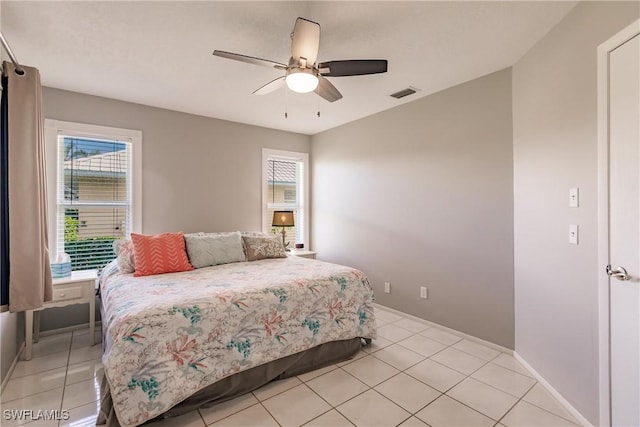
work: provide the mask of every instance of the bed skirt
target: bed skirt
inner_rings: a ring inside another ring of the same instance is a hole
[[[288,378],[353,358],[357,354],[364,343],[360,337],[348,340],[328,342],[302,352],[298,353],[234,374],[206,387],[159,416],[149,421],[179,416],[201,407],[210,407],[252,391],[272,381]],[[109,386],[104,373],[101,382],[100,410],[96,425],[110,427],[120,427],[113,406]],[[367,344],[371,341],[366,339]]]

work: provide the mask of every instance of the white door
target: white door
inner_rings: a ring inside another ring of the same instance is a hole
[[[640,426],[640,34],[632,38],[609,52],[609,246],[610,344],[611,422],[613,426]]]

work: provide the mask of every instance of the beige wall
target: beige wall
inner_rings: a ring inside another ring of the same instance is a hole
[[[103,98],[48,88],[44,89],[45,118],[140,130],[143,134],[142,148],[143,170],[143,232],[148,233],[182,230],[186,232],[236,230],[234,229],[257,230],[261,229],[261,151],[263,147],[290,151],[309,152],[309,136],[263,128]]]
[[[203,231],[260,230],[262,217],[261,204],[262,148],[302,152],[310,152],[310,136],[279,131],[135,104],[44,87],[44,110],[45,118],[138,130],[142,131],[143,233],[154,233],[172,231],[194,232]],[[46,330],[87,322],[86,305],[66,308],[45,310],[42,315],[42,329]]]
[[[582,2],[542,40],[513,67],[515,280],[515,306],[516,350],[577,409],[595,426],[598,422],[598,328],[597,271],[605,266],[597,265],[597,168],[596,47],[638,17],[639,2]],[[568,208],[568,190],[572,187],[580,187],[580,208]],[[579,224],[579,246],[568,244],[568,224]]]
[[[511,92],[511,70],[506,69],[314,136],[312,140],[312,241],[319,258],[357,267],[366,273],[374,286],[377,302],[510,348],[514,346],[513,313],[513,227]],[[429,300],[419,299],[419,286],[429,287]],[[391,282],[391,294],[385,294],[382,287],[385,281]]]

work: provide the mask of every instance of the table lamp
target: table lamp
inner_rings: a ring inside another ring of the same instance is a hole
[[[294,215],[293,211],[274,211],[273,219],[272,222],[272,226],[277,227],[282,227],[282,232],[281,230],[283,244],[286,248],[285,240],[286,232],[285,227],[294,227]]]

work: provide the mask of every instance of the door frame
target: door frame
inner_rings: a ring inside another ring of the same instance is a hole
[[[598,200],[597,204],[598,214],[598,283],[599,375],[599,409],[601,426],[611,426],[610,343],[610,305],[609,278],[605,272],[605,267],[609,262],[609,193],[608,189],[609,177],[609,54],[614,50],[640,33],[640,20],[637,20],[597,47],[597,104],[598,148],[597,152],[598,162]]]

